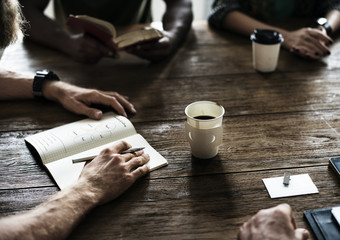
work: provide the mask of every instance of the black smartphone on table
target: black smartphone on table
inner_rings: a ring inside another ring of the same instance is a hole
[[[331,167],[335,172],[338,177],[340,177],[340,157],[331,157],[329,160],[329,164]]]

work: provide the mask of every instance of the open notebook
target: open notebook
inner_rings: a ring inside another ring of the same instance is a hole
[[[148,164],[150,171],[152,171],[168,164],[167,160],[156,151],[141,135],[137,133],[133,125],[127,118],[111,113],[105,113],[100,121],[89,119],[85,119],[48,130],[25,138],[26,143],[32,146],[38,153],[44,165],[50,172],[60,189],[62,189],[76,182],[86,162],[74,163],[71,160],[81,158],[94,155],[98,155],[103,148],[110,146],[115,142],[119,140],[124,140],[132,145],[132,147],[145,147],[144,151],[150,155],[150,160]]]

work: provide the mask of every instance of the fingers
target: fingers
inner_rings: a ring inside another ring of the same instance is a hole
[[[126,51],[141,58],[146,59],[150,61],[158,61],[165,58],[166,57],[171,53],[172,49],[172,43],[169,37],[165,36],[164,37],[156,41],[149,42],[130,47],[130,48],[126,49]]]
[[[82,46],[82,47],[87,54],[91,55],[95,55],[99,57],[115,57],[117,54],[117,52],[113,50],[110,49],[101,42],[99,41],[95,38],[87,34],[85,34],[84,37],[84,46]]]
[[[154,48],[158,49],[156,48],[161,48],[161,47],[158,41],[154,41],[152,42],[148,42],[141,44],[136,45],[131,47],[129,50],[140,51],[148,51],[156,49]]]
[[[332,43],[333,43],[332,37],[331,39],[328,35],[327,35],[323,33],[318,29],[310,29],[309,33],[310,35],[310,36],[323,42],[327,44],[325,45],[328,45]]]
[[[295,43],[296,44],[291,47],[290,51],[303,57],[309,58],[312,59],[319,59],[330,54],[330,51],[328,47],[333,41],[331,38],[318,29],[312,28],[307,28],[302,31],[302,33],[299,38],[299,41]]]
[[[91,64],[97,63],[102,57],[115,57],[116,53],[116,51],[112,50],[107,47],[102,43],[89,35],[85,34],[77,34],[71,36],[71,46],[69,46],[70,50],[70,55],[75,59],[80,62]]]
[[[121,94],[115,93],[114,94],[115,96],[118,101],[124,108],[125,109],[126,109],[131,113],[135,114],[136,112],[135,108],[134,108],[133,104],[132,104],[128,101],[128,97],[120,95]]]
[[[117,113],[126,117],[127,117],[127,113],[126,113],[125,109],[129,112],[133,114],[137,113],[133,105],[123,96],[115,92],[106,92],[98,91],[94,90],[96,91],[91,92],[89,96],[85,100],[92,104],[94,103],[97,104],[102,104],[111,107],[117,111]]]
[[[127,164],[130,170],[134,169],[147,163],[150,159],[149,155],[143,152],[143,151],[139,151],[141,152],[140,154],[142,155],[132,157],[131,159],[127,161]]]
[[[150,160],[150,156],[147,154],[142,150],[132,153],[123,154],[119,155],[119,157],[122,161],[126,163],[127,166],[129,171],[134,170],[132,173],[137,175],[144,174],[149,171],[148,167],[145,168],[144,165]],[[125,141],[118,141],[120,142],[116,143],[109,148],[110,152],[116,154],[128,149],[131,148],[131,145]],[[141,167],[142,165],[142,170],[137,170],[137,168]],[[138,172],[134,173],[136,169],[137,171]]]
[[[78,91],[75,96],[70,97],[66,99],[62,99],[65,108],[78,114],[83,114],[93,119],[97,120],[101,119],[102,115],[102,111],[98,109],[89,107],[89,105],[94,104],[99,104],[112,107],[119,114],[123,116],[127,117],[127,114],[125,110],[135,115],[136,111],[134,107],[126,98],[115,92],[104,92],[96,90],[92,90],[80,88],[73,88]]]
[[[303,240],[308,240],[310,236],[309,231],[305,229],[301,228],[299,228],[295,230],[295,235],[296,239]]]
[[[122,98],[118,98],[118,100],[116,97],[110,96],[99,91],[94,90],[88,94],[88,96],[83,100],[89,104],[102,104],[108,106],[110,106],[117,111],[117,113],[126,117],[127,117],[127,115],[124,108],[120,102],[119,100],[122,100]]]
[[[309,232],[304,229],[296,229],[296,224],[293,215],[292,208],[287,204],[281,204],[274,207],[258,211],[257,213],[241,226],[238,236],[238,239],[292,239],[307,240],[309,237]]]
[[[287,215],[287,219],[291,221],[292,224],[294,229],[296,229],[296,225],[295,218],[293,216],[293,212],[291,206],[285,203],[278,205],[276,208],[280,210],[286,217]]]
[[[115,143],[109,147],[102,149],[98,156],[98,157],[95,158],[100,160],[100,162],[107,162],[113,159],[118,159],[119,162],[120,160],[118,156],[118,158],[114,158],[115,155],[122,156],[118,154],[127,149],[131,148],[131,145],[125,141],[120,141],[116,143]],[[95,161],[91,161],[90,163],[94,162]]]
[[[120,141],[109,148],[107,149],[102,150],[101,154],[106,155],[104,154],[108,154],[111,155],[110,159],[115,162],[122,162],[126,167],[127,171],[131,173],[134,178],[135,179],[136,179],[144,175],[149,172],[149,167],[145,164],[150,161],[150,156],[143,151],[143,150],[135,152],[136,153],[120,154],[116,154],[123,151],[131,147],[131,145],[124,141]]]
[[[320,39],[315,37],[311,35],[304,38],[305,44],[305,45],[310,52],[311,57],[321,57],[329,54],[330,53],[329,48],[325,46],[325,45]]]
[[[107,154],[114,155],[119,155],[121,159],[122,159],[126,162],[127,162],[133,158],[136,157],[142,156],[144,153],[144,151],[143,150],[137,151],[133,153],[129,153],[121,154],[120,153],[132,147],[131,144],[127,143],[127,142],[123,140],[115,143],[109,147],[102,150],[102,152],[106,152]],[[149,159],[148,155],[147,158]]]
[[[69,110],[77,114],[83,114],[93,119],[99,119],[98,117],[102,118],[101,117],[102,115],[101,110],[99,113],[99,110],[87,107],[85,104],[77,99],[73,98],[68,98],[66,99],[61,99],[60,101],[64,107],[64,108]]]
[[[109,148],[112,152],[113,153],[117,153],[117,154],[121,152],[130,148],[131,148],[131,145],[125,141],[120,141],[114,144]]]

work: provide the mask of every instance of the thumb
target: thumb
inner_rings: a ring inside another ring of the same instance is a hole
[[[309,231],[303,228],[297,228],[295,231],[295,235],[296,239],[301,240],[308,240],[310,236],[309,232],[307,232]]]
[[[65,107],[72,111],[78,114],[82,114],[87,116],[92,119],[97,120],[101,119],[103,114],[101,110],[94,108],[89,107],[85,104],[81,102],[77,102],[71,106]]]
[[[103,114],[101,110],[96,109],[92,108],[90,108],[87,110],[87,114],[86,115],[90,118],[95,120],[99,120],[101,119]]]

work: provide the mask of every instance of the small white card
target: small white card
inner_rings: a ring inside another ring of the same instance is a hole
[[[290,176],[290,180],[288,185],[283,184],[283,176],[281,177],[267,178],[261,179],[264,183],[271,198],[276,198],[294,196],[310,194],[318,193],[319,192],[317,188],[310,177],[309,174],[302,174],[298,175],[292,175]]]

